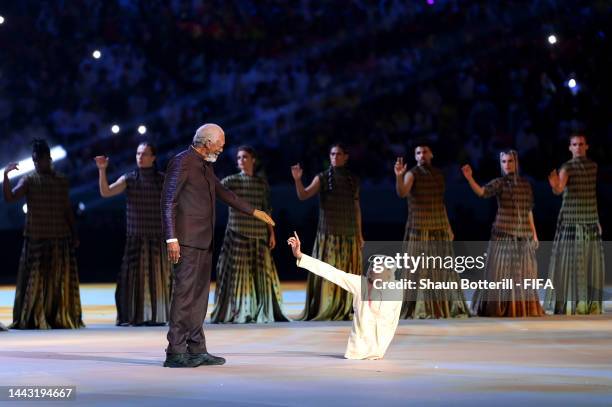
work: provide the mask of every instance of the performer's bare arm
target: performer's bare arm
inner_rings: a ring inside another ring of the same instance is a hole
[[[99,190],[102,197],[106,198],[118,195],[125,191],[127,185],[126,184],[125,176],[122,175],[118,180],[109,186],[107,178],[106,170],[108,166],[109,157],[101,156],[96,156],[94,159],[97,167],[99,171]]]
[[[449,218],[447,212],[446,206],[444,206],[444,209],[446,217],[448,224],[448,233],[451,241],[455,240],[454,239],[454,233],[451,226],[449,221],[448,220]]]
[[[529,223],[533,238],[533,239],[536,244],[536,249],[539,245],[539,242],[537,234],[534,220],[533,213],[531,210],[529,213]]]
[[[344,271],[337,269],[328,264],[321,261],[302,254],[300,247],[301,244],[298,236],[295,231],[293,236],[287,240],[288,245],[291,246],[292,252],[298,261],[298,266],[304,268],[321,277],[356,295],[359,295],[361,291],[361,277],[357,275],[344,272]]]
[[[291,247],[292,253],[297,260],[301,260],[302,256],[301,247],[301,242],[296,232],[294,230],[294,236],[288,238],[287,242],[290,247]]]
[[[15,188],[11,188],[10,179],[9,181],[8,173],[14,170],[18,170],[18,163],[9,163],[6,167],[4,172],[3,187],[3,193],[5,201],[8,203],[14,202],[22,198],[26,195],[27,189],[27,185],[23,177],[19,180]]]
[[[396,193],[400,198],[404,198],[409,195],[412,187],[414,183],[414,175],[410,171],[406,172],[407,166],[403,161],[403,157],[398,157],[394,166],[394,171],[396,178]]]
[[[476,195],[480,197],[483,197],[485,192],[483,187],[481,186],[474,180],[473,175],[472,169],[470,165],[464,165],[461,169],[464,176],[468,182],[471,188]]]
[[[320,181],[318,176],[314,178],[309,186],[305,188],[303,185],[301,178],[303,174],[300,164],[297,164],[291,167],[291,173],[295,183],[297,195],[300,200],[305,200],[310,198],[316,195],[320,190]]]
[[[274,229],[273,225],[267,224],[269,240],[268,244],[270,249],[274,249],[276,245],[276,241]]]
[[[561,169],[558,173],[557,170],[552,170],[548,177],[549,183],[551,187],[554,194],[559,195],[563,192],[567,184],[569,177],[565,169]]]

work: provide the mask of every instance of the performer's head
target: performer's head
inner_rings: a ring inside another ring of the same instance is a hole
[[[223,130],[219,125],[211,123],[207,123],[198,128],[193,138],[192,145],[197,152],[204,157],[205,160],[211,162],[215,162],[223,150],[225,142],[225,135]]]
[[[503,175],[518,174],[519,170],[519,166],[518,155],[517,151],[511,149],[500,152],[499,156],[501,171]]]
[[[422,140],[413,143],[414,149],[415,159],[418,165],[430,165],[433,158],[433,154],[431,146],[429,142]]]
[[[148,142],[143,142],[138,145],[136,155],[136,161],[138,168],[152,168],[156,159],[156,147],[152,144]]]
[[[371,284],[375,279],[379,279],[384,282],[387,282],[396,280],[395,271],[396,273],[397,266],[394,258],[386,255],[375,254],[370,256],[368,260],[369,264],[369,267],[366,273],[366,277]]]
[[[255,151],[251,146],[245,145],[241,145],[238,149],[236,158],[237,162],[237,166],[240,171],[248,175],[253,175],[255,166],[256,159],[257,155]]]
[[[573,133],[569,138],[569,150],[572,154],[573,158],[586,157],[589,147],[586,136],[583,134],[577,133]]]
[[[330,162],[331,166],[335,168],[339,167],[343,167],[347,162],[349,158],[348,150],[344,144],[340,143],[334,143],[330,148],[329,154]]]
[[[47,144],[46,140],[42,139],[34,139],[32,142],[32,159],[34,163],[35,170],[40,173],[49,173],[52,169],[52,162],[49,145]]]

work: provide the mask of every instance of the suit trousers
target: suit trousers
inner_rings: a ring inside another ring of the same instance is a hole
[[[207,311],[212,267],[212,246],[206,250],[180,245],[180,262],[174,267],[173,280],[173,292],[170,311],[168,339],[169,344],[166,352],[171,354],[182,353],[203,353],[207,351],[203,326]]]

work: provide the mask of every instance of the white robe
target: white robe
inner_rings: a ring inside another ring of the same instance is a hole
[[[369,298],[362,299],[361,283],[367,281],[360,276],[344,272],[333,267],[326,263],[303,254],[301,259],[297,261],[297,265],[314,273],[339,286],[353,294],[353,307],[354,313],[352,327],[345,354],[346,359],[382,359],[394,336],[399,320],[402,305],[402,301],[381,300],[382,296],[381,292],[373,289]]]

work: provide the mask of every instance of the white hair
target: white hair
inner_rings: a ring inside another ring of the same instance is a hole
[[[198,128],[193,138],[192,145],[195,147],[203,147],[207,141],[212,141],[219,133],[223,135],[223,130],[219,125],[212,123],[206,123]]]

